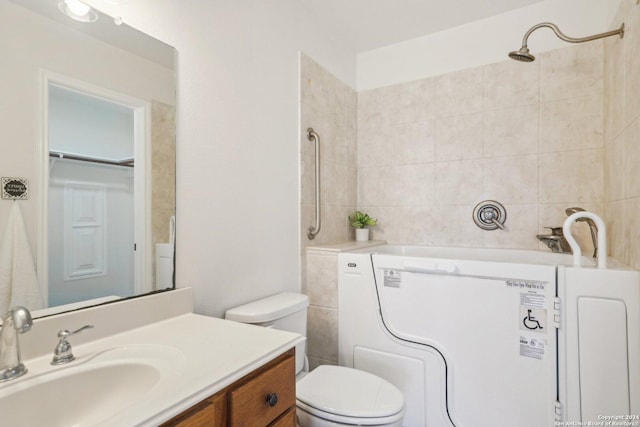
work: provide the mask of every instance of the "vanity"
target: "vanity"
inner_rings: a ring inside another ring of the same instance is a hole
[[[34,320],[32,330],[19,336],[24,365],[29,369],[26,375],[0,384],[0,424],[16,426],[135,426],[253,426],[295,426],[295,367],[294,346],[305,338],[295,334],[193,314],[191,289],[185,288]],[[59,329],[76,329],[87,324],[95,326],[69,338],[75,360],[64,365],[54,366],[50,365]],[[38,403],[38,411],[33,410],[34,401]]]

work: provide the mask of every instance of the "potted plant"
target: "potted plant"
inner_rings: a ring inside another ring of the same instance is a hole
[[[367,214],[360,211],[355,211],[353,215],[348,217],[351,224],[356,230],[356,241],[369,241],[369,229],[364,228],[368,226],[373,226],[377,225],[377,220],[371,217]]]

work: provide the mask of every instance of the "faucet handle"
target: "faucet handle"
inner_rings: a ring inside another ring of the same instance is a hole
[[[546,226],[545,229],[549,229],[551,231],[551,235],[556,236],[563,236],[563,228],[561,227],[556,227]]]
[[[58,343],[54,350],[54,355],[51,364],[56,365],[65,364],[75,360],[75,356],[72,353],[72,349],[70,344],[67,340],[68,337],[74,335],[83,331],[95,327],[92,325],[86,325],[72,332],[68,330],[63,330],[59,331],[57,335],[59,339]]]

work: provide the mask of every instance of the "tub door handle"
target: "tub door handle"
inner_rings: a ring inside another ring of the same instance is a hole
[[[437,274],[452,274],[458,271],[457,265],[452,263],[432,262],[431,263],[406,261],[402,264],[406,269],[417,272]]]

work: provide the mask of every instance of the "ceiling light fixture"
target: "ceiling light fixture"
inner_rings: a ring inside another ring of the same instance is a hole
[[[71,18],[77,21],[82,22],[94,22],[98,19],[98,15],[91,7],[84,3],[78,0],[61,0],[58,5],[60,11]]]

